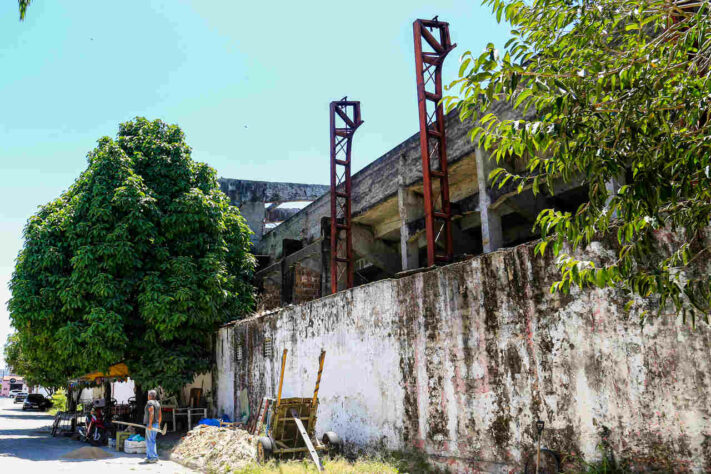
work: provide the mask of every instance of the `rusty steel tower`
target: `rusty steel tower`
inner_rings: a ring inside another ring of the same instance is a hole
[[[331,286],[331,292],[335,293],[340,289],[351,288],[353,284],[354,272],[354,261],[352,247],[351,212],[351,158],[352,138],[356,129],[362,124],[359,101],[350,101],[345,97],[339,101],[331,101],[330,106],[331,211],[331,250],[330,254]]]
[[[452,227],[448,177],[444,115],[443,108],[440,102],[442,98],[442,65],[448,53],[454,49],[456,45],[451,43],[448,23],[439,21],[436,16],[433,20],[416,20],[413,25],[420,131],[420,145],[422,157],[426,237],[428,266],[453,261]]]

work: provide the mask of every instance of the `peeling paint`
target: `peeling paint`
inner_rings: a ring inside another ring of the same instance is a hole
[[[255,414],[262,396],[275,394],[282,348],[289,349],[284,388],[284,396],[311,396],[315,380],[318,355],[323,348],[327,353],[321,389],[317,433],[333,429],[351,446],[396,449],[418,448],[429,454],[433,461],[458,472],[507,472],[521,468],[522,458],[533,449],[534,423],[539,418],[546,422],[543,444],[565,455],[582,455],[589,461],[598,458],[602,432],[610,431],[607,439],[618,460],[626,457],[638,466],[667,463],[698,471],[711,467],[710,413],[711,334],[706,326],[691,330],[669,314],[641,328],[636,315],[624,313],[624,299],[610,289],[576,290],[570,295],[550,294],[549,287],[558,275],[550,257],[544,260],[533,256],[535,242],[395,280],[384,280],[296,306],[290,306],[221,328],[218,347],[217,405],[224,410],[240,410],[236,394],[247,388],[251,412]],[[241,362],[235,361],[236,352],[218,348],[242,340],[249,341]],[[586,249],[589,258],[609,258],[609,250],[598,242]],[[265,336],[274,340],[274,353],[265,357],[261,349]]]

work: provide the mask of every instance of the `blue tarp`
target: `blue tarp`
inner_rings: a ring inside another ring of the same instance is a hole
[[[220,420],[215,418],[203,418],[198,421],[198,425],[204,425],[220,427]]]
[[[198,425],[204,425],[220,427],[220,421],[227,422],[231,422],[230,417],[225,414],[223,414],[221,418],[203,418],[198,421]]]

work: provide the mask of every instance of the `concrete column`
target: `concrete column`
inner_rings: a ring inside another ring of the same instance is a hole
[[[400,232],[401,258],[403,271],[419,268],[419,248],[417,240],[410,233],[407,223],[422,217],[424,214],[424,203],[422,197],[407,189],[404,185],[400,185],[398,191],[398,207],[401,221]]]
[[[264,202],[252,201],[248,201],[242,203],[239,207],[241,213],[250,228],[254,233],[252,240],[253,244],[256,244],[262,237],[264,233],[264,221],[266,213]]]
[[[622,174],[615,178],[614,178],[604,184],[609,195],[606,202],[606,206],[609,204],[613,196],[617,194],[622,186],[626,184],[625,176],[626,175]],[[617,212],[613,213],[613,218],[617,218]]]
[[[476,153],[478,182],[479,188],[479,205],[481,220],[482,242],[484,252],[487,253],[495,251],[503,246],[503,240],[501,218],[501,214],[490,208],[491,200],[489,192],[488,179],[489,174],[496,166],[495,161],[491,159],[488,153],[483,148],[477,148]]]

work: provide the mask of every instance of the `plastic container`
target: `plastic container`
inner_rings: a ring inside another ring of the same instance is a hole
[[[134,441],[126,440],[124,443],[124,452],[130,454],[142,454],[146,453],[146,441]]]
[[[129,437],[133,434],[127,431],[117,431],[116,434],[116,450],[118,451],[122,451],[124,447],[124,444],[128,437]]]

